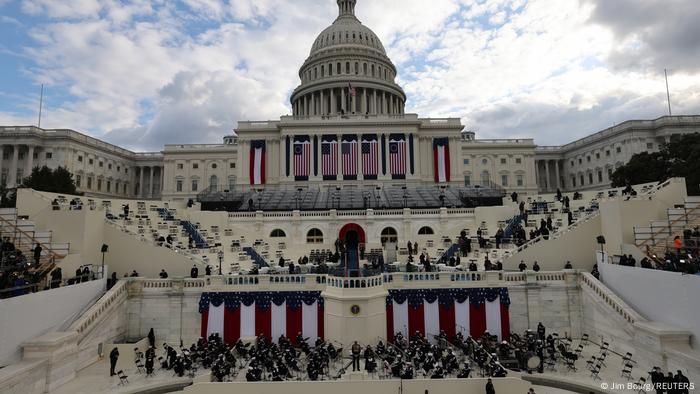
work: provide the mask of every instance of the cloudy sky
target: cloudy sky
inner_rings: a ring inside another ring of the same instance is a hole
[[[297,72],[317,34],[334,20],[338,6],[331,0],[0,0],[0,125],[36,124],[40,85],[45,84],[44,128],[71,128],[137,150],[160,150],[165,143],[217,143],[241,120],[268,120],[290,113],[289,95],[299,82]],[[399,71],[399,82],[408,94],[407,111],[426,117],[458,117],[481,138],[534,137],[539,145],[561,144],[629,119],[654,118],[667,114],[663,69],[668,68],[674,114],[700,114],[700,0],[358,0],[357,13],[361,21],[378,33]]]

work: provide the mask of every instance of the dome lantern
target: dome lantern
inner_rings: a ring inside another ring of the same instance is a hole
[[[338,3],[339,11],[339,17],[348,17],[346,16],[354,17],[354,11],[356,3],[356,0],[338,0],[337,3]]]

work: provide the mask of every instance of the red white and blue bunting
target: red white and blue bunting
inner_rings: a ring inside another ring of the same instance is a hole
[[[475,338],[480,338],[487,330],[491,335],[495,335],[500,339],[508,339],[510,334],[509,313],[510,301],[507,288],[475,288],[473,289],[427,289],[405,290],[390,290],[386,305],[387,317],[387,339],[392,342],[396,333],[401,332],[405,337],[409,337],[418,332],[426,336],[429,340],[434,341],[436,335],[444,331],[450,339],[460,332],[465,336],[470,335]]]
[[[248,338],[261,335],[276,341],[279,336],[284,335],[294,341],[297,334],[301,333],[313,343],[317,338],[323,338],[323,299],[319,291],[308,292],[226,292],[218,293],[206,292],[202,294],[199,304],[199,310],[202,316],[201,325],[201,336],[205,338],[214,333],[221,335],[226,343],[234,343],[241,338]]]

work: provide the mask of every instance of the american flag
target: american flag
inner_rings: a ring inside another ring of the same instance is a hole
[[[378,172],[378,142],[376,136],[364,136],[362,143],[362,168],[365,179],[376,179]]]
[[[402,135],[397,137],[391,136],[389,144],[389,150],[390,172],[394,179],[404,179],[406,172],[406,146],[405,137]]]
[[[322,166],[322,174],[325,180],[335,180],[337,176],[338,162],[338,153],[337,149],[338,144],[334,137],[332,140],[323,140],[321,148]]]
[[[356,178],[357,174],[357,139],[353,136],[351,140],[343,140],[341,148],[342,158],[342,162],[344,179],[349,179]]]
[[[310,167],[310,153],[311,149],[310,146],[310,142],[308,139],[304,141],[294,141],[294,172],[296,180],[308,180]]]

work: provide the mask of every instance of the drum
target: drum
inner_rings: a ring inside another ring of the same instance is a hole
[[[528,358],[526,364],[529,370],[530,369],[535,369],[539,368],[541,361],[540,357],[535,355]]]

